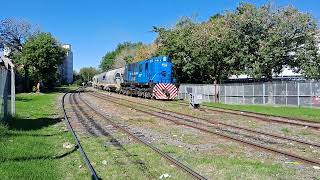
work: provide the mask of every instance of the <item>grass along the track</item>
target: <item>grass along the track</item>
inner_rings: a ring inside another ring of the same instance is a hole
[[[218,103],[204,103],[204,105],[208,107],[221,108],[232,110],[247,111],[249,112],[260,113],[268,115],[277,116],[281,116],[289,118],[296,118],[303,119],[316,122],[320,122],[320,109],[313,108],[293,107],[279,107],[263,105],[234,105]]]
[[[68,142],[73,143],[73,139],[58,115],[59,111],[57,107],[59,102],[58,97],[62,93],[57,93],[39,94],[18,94],[16,98],[16,117],[7,125],[0,124],[0,175],[1,179],[87,179],[90,177],[78,152],[74,148],[67,149],[63,148],[63,143]],[[83,168],[79,168],[80,164]]]
[[[120,114],[129,119],[126,121],[132,126],[140,127],[143,126],[154,131],[161,132],[161,136],[157,133],[155,133],[157,137],[166,137],[167,134],[174,139],[183,143],[179,144],[176,142],[172,144],[164,139],[162,143],[156,146],[175,157],[210,179],[311,179],[319,176],[316,173],[311,167],[304,167],[298,162],[290,160],[285,161],[285,163],[280,163],[281,160],[278,161],[278,157],[273,157],[269,154],[265,154],[264,152],[258,153],[254,150],[248,149],[237,144],[232,144],[228,141],[224,141],[214,136],[206,137],[209,135],[200,135],[193,131],[188,132],[185,128],[175,127],[174,125],[170,126],[161,123],[157,119],[144,117],[140,115],[141,120],[134,116],[135,110],[129,110],[129,112],[122,111]],[[176,103],[163,103],[160,101],[145,101],[151,105],[158,104],[171,105],[167,108],[174,108],[173,105],[178,106]],[[122,96],[124,98],[134,100],[133,98]],[[113,106],[112,105],[104,107],[107,109]],[[136,100],[145,100],[136,98]],[[214,138],[214,144],[212,141]]]

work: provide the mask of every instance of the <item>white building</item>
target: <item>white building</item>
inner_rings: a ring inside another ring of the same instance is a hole
[[[66,83],[71,84],[73,81],[73,54],[71,49],[71,45],[67,44],[61,46],[67,50],[67,55],[65,59],[61,65],[59,67],[59,69],[58,69],[61,76],[61,80]]]

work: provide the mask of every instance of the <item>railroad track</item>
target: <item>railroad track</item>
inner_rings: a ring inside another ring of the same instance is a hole
[[[90,173],[91,177],[91,179],[95,180],[99,180],[100,179],[92,165],[90,161],[82,147],[80,142],[71,124],[67,115],[65,107],[65,99],[66,95],[71,93],[73,92],[67,92],[69,93],[65,93],[62,98],[62,105],[64,116],[64,118],[68,128],[72,135],[75,142],[76,146],[75,146],[84,160],[87,167]]]
[[[98,98],[104,99],[119,105],[134,109],[141,112],[173,122],[176,124],[191,127],[208,133],[217,135],[225,138],[231,140],[255,147],[260,149],[279,154],[310,164],[316,165],[320,165],[320,162],[316,160],[298,155],[288,152],[263,145],[246,140],[226,134],[208,129],[208,127],[218,127],[213,125],[218,125],[222,122],[213,121],[201,118],[188,115],[181,113],[170,111],[142,103],[137,102],[125,99],[122,99],[111,96],[105,94],[89,92],[89,94]],[[320,147],[320,145],[313,143],[292,138],[264,132],[260,132],[253,130],[241,127],[234,126],[234,125],[225,124],[223,125],[247,131],[261,134],[281,139],[293,141],[306,145],[311,145],[316,147]],[[195,119],[206,121],[212,125],[203,124],[205,123],[195,121]],[[137,107],[136,105],[143,106],[143,110]],[[135,103],[135,106],[128,104],[129,103]],[[126,103],[122,103],[118,101],[126,101]],[[158,115],[163,113],[165,116]],[[158,108],[158,111],[154,110]]]
[[[222,113],[237,115],[247,117],[253,118],[264,121],[280,123],[294,125],[298,126],[309,127],[315,129],[320,130],[320,122],[312,122],[304,119],[294,118],[290,118],[282,116],[276,116],[259,113],[252,112],[246,111],[235,110],[231,110],[226,108],[220,108],[205,106],[205,108],[201,107],[200,110],[205,111],[217,112]],[[177,104],[185,106],[190,106],[186,103],[177,103]]]
[[[175,166],[179,168],[189,175],[193,178],[195,179],[206,180],[206,178],[193,170],[189,167],[180,162],[172,157],[142,138],[138,135],[133,132],[132,132],[126,128],[126,125],[124,125],[117,123],[110,117],[103,114],[97,110],[85,100],[82,98],[80,94],[79,93],[78,97],[81,103],[82,103],[92,112],[103,119],[109,123],[115,128],[121,131],[131,137],[138,142],[146,146],[151,149],[158,154],[163,157]],[[75,104],[76,104],[80,103],[75,99],[74,100]]]
[[[150,107],[156,109],[160,110],[165,113],[170,112],[168,113],[172,113],[183,116],[193,119],[196,119],[204,121],[210,124],[217,125],[221,125],[226,127],[235,128],[233,129],[243,130],[249,132],[263,135],[281,139],[283,140],[287,140],[295,142],[306,145],[310,145],[316,147],[320,147],[320,144],[310,142],[297,139],[284,136],[272,133],[260,131],[258,131],[244,127],[234,125],[226,123],[211,119],[207,119],[199,117],[197,117],[182,113],[169,110],[161,108],[155,106],[149,105],[142,103],[125,99],[121,99],[129,102],[141,105]],[[117,97],[105,95],[111,98],[115,98]]]

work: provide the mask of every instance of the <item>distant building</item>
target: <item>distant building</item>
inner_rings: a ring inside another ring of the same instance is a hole
[[[67,50],[67,55],[62,64],[59,66],[58,70],[61,77],[62,82],[64,82],[70,84],[73,82],[73,54],[71,49],[71,45],[67,44],[61,46]]]

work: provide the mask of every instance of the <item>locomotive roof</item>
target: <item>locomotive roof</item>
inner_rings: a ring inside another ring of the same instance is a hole
[[[140,61],[124,65],[127,66],[132,64],[141,63],[152,60],[157,61],[161,61],[165,58],[164,62],[165,61],[170,61],[169,57],[167,56],[155,56],[157,57],[153,57],[149,59],[147,59]],[[94,77],[98,77],[106,73],[111,71],[116,70],[123,68],[125,67],[120,67],[122,68],[116,68],[106,71],[103,72],[95,75]]]
[[[126,64],[126,66],[129,65],[139,63],[144,63],[144,62],[152,60],[157,61],[163,61],[161,60],[166,61],[170,61],[169,57],[167,56],[155,56],[157,57],[153,57],[149,59],[147,59],[140,61],[128,64]],[[162,59],[166,58],[165,59],[165,60]]]

